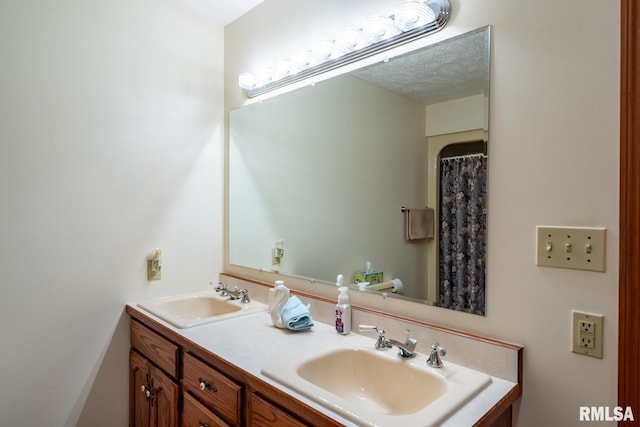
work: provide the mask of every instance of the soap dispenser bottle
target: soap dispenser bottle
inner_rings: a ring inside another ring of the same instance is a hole
[[[336,332],[345,335],[350,333],[351,329],[351,307],[349,303],[349,298],[347,294],[348,287],[342,286],[338,288],[340,293],[338,297],[338,304],[336,305],[335,320],[335,324]]]

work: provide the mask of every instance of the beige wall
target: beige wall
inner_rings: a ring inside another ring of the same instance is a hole
[[[222,254],[223,28],[155,0],[34,0],[5,0],[0,3],[0,329],[0,426],[126,426],[128,414],[128,317],[123,314],[124,302],[208,286],[222,269]],[[164,250],[163,281],[146,282],[145,258],[157,246]]]
[[[367,260],[388,279],[401,278],[404,284],[404,295],[423,299],[427,297],[424,287],[424,268],[415,261],[425,258],[426,245],[406,245],[400,208],[404,205],[419,206],[426,204],[426,186],[425,105],[379,88],[354,77],[343,76],[254,104],[230,113],[229,161],[230,165],[229,232],[230,237],[229,260],[235,264],[272,270],[271,248],[277,239],[283,239],[285,253],[278,270],[335,284],[337,274],[344,274],[344,283],[354,283],[354,270],[363,269]],[[381,200],[397,209],[377,209]]]
[[[426,128],[425,135],[432,136],[472,130],[488,128],[488,106],[489,100],[485,95],[479,94],[451,101],[447,101],[426,106]]]
[[[619,4],[615,1],[605,8],[596,0],[574,0],[547,4],[536,1],[487,0],[483,2],[454,0],[451,20],[446,29],[432,37],[433,41],[489,24],[493,25],[493,44],[490,131],[488,302],[486,319],[429,307],[388,303],[387,308],[442,325],[525,345],[524,395],[515,410],[516,425],[522,427],[579,425],[578,410],[580,405],[615,406],[617,357],[618,125]],[[349,26],[378,11],[390,11],[396,2],[392,0],[267,0],[254,10],[225,28],[225,110],[236,108],[246,102],[237,85],[237,75]],[[535,225],[607,226],[607,272],[599,273],[543,268],[535,266]],[[570,320],[572,308],[605,315],[604,359],[600,360],[570,353]]]

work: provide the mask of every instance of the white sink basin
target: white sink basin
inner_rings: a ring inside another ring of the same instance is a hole
[[[157,298],[140,302],[137,305],[155,315],[179,328],[186,328],[262,311],[267,309],[267,305],[254,301],[247,303],[242,303],[238,300],[231,300],[227,297],[222,297],[214,291],[206,291],[183,295]]]
[[[426,355],[419,355],[412,359],[400,359],[395,348],[384,351],[374,350],[374,340],[350,334],[348,342],[288,358],[262,369],[262,374],[334,411],[359,425],[380,426],[434,426],[439,424],[490,383],[492,379],[486,374],[446,362],[444,368],[431,368],[426,365]]]

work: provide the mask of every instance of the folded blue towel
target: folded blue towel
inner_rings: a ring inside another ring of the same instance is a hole
[[[289,298],[282,308],[281,313],[282,320],[285,326],[290,330],[299,331],[309,329],[314,325],[314,323],[309,310],[305,304],[304,305],[298,297],[294,296]]]

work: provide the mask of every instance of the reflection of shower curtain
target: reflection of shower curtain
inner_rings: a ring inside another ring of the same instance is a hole
[[[486,190],[487,157],[483,153],[441,159],[440,166],[440,229],[439,305],[451,309],[485,315],[485,264],[486,242],[486,213],[487,209]]]

